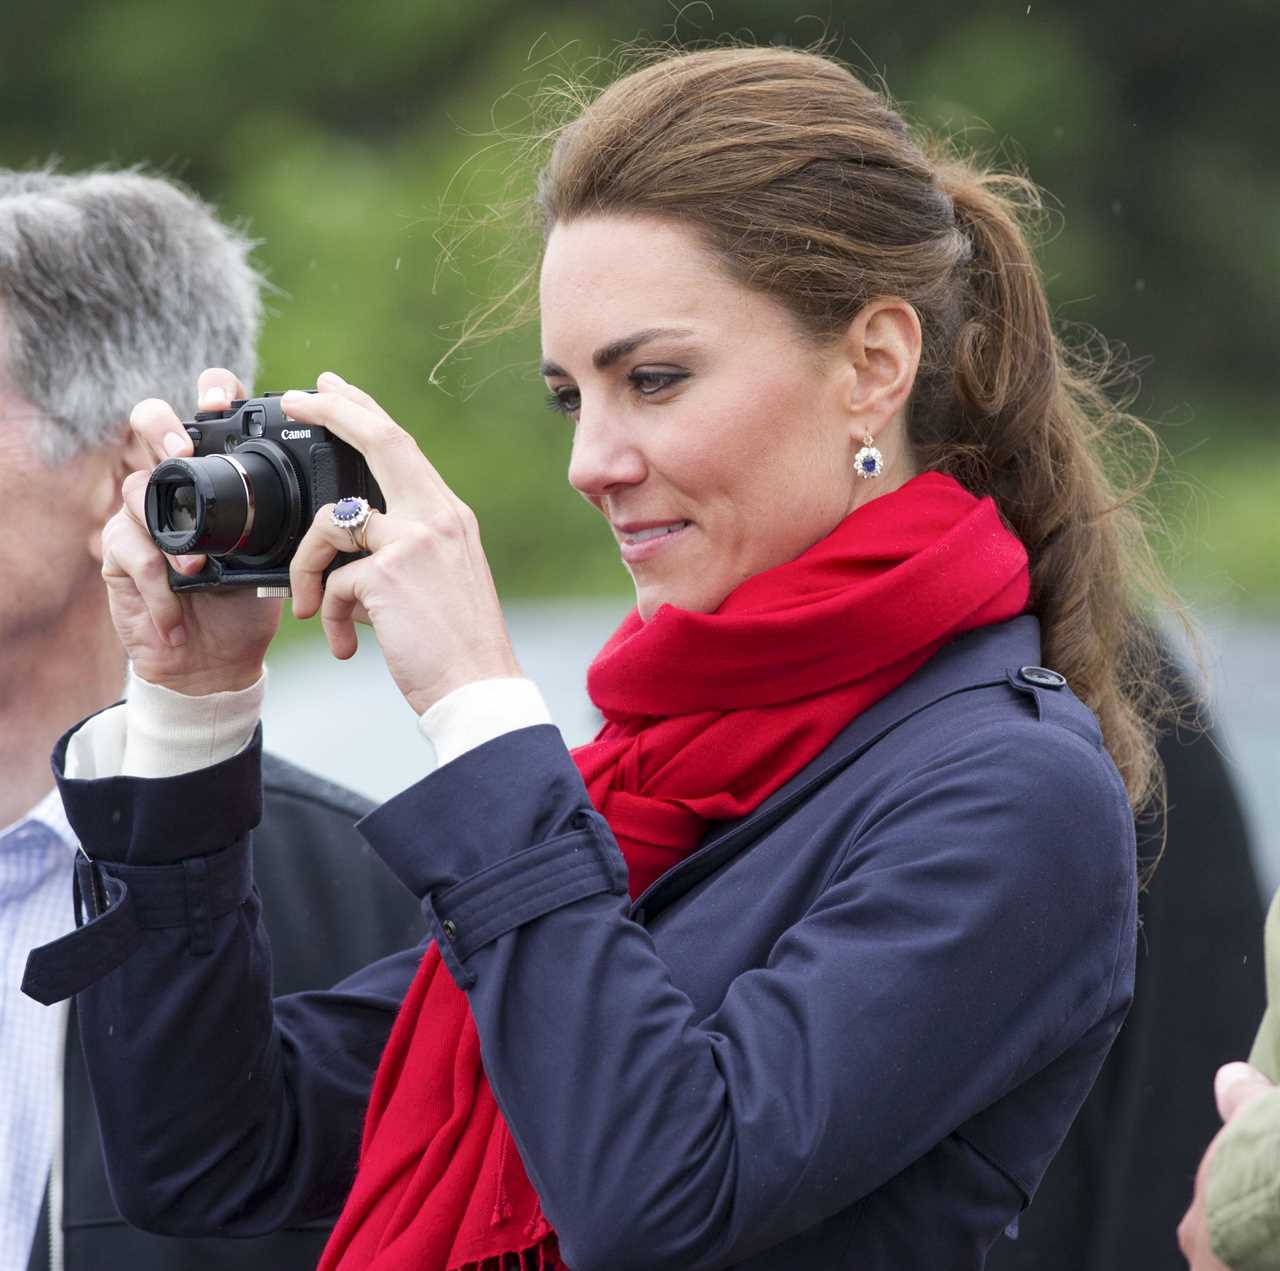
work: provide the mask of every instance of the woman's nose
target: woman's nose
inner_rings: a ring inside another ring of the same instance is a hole
[[[647,464],[639,446],[616,425],[598,413],[589,413],[584,407],[576,424],[568,475],[569,483],[587,499],[599,499],[619,485],[633,485],[643,481],[647,472]]]

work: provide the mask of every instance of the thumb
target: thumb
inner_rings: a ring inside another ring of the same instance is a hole
[[[1218,1109],[1224,1123],[1228,1122],[1244,1108],[1276,1088],[1268,1078],[1244,1062],[1234,1062],[1225,1065],[1218,1070],[1215,1079],[1215,1097]]]

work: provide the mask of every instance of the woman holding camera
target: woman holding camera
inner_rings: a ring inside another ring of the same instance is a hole
[[[636,587],[637,607],[591,665],[589,691],[607,721],[595,741],[569,754],[513,656],[474,520],[409,436],[364,392],[328,374],[285,407],[358,447],[386,495],[386,513],[324,508],[298,547],[291,570],[295,612],[319,616],[336,657],[353,653],[355,620],[373,624],[393,677],[437,748],[438,769],[362,822],[364,835],[422,901],[433,939],[326,992],[270,1002],[270,963],[248,866],[256,813],[262,661],[278,620],[274,605],[244,596],[174,595],[141,518],[145,474],[133,474],[105,545],[113,611],[137,676],[127,704],[84,725],[55,752],[66,807],[93,861],[80,871],[90,919],[45,966],[52,989],[79,988],[82,1028],[115,1187],[125,1216],[162,1231],[243,1234],[341,1211],[322,1268],[573,1267],[974,1268],[1026,1204],[1113,1041],[1132,992],[1136,887],[1132,811],[1155,782],[1152,743],[1135,691],[1145,666],[1133,619],[1152,567],[1132,510],[1104,475],[1105,425],[1123,418],[1058,344],[1016,207],[1030,188],[916,139],[889,105],[834,61],[804,52],[738,48],[667,57],[619,80],[558,135],[538,188],[547,234],[541,276],[543,377],[574,435],[569,481],[608,521]],[[191,451],[176,415],[153,401],[133,421],[156,459]],[[203,376],[205,408],[243,391],[225,371]],[[334,745],[360,746],[360,719],[333,720]],[[366,556],[321,575],[353,545]]]

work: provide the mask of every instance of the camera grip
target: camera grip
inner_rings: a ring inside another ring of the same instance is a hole
[[[339,467],[334,446],[328,442],[316,442],[310,447],[311,493],[311,509],[318,509],[326,504],[335,502],[349,492],[338,490],[339,474]]]

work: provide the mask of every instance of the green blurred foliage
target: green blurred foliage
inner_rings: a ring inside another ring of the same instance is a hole
[[[804,11],[776,0],[677,7],[665,0],[579,4],[532,0],[374,0],[363,6],[326,2],[210,5],[194,0],[7,0],[0,56],[0,163],[20,167],[58,156],[64,167],[144,163],[183,179],[260,238],[259,260],[273,287],[258,386],[283,389],[330,367],[370,390],[417,435],[440,470],[479,515],[496,577],[504,595],[628,590],[610,537],[564,483],[570,436],[565,421],[541,409],[533,323],[453,357],[433,385],[430,373],[473,311],[507,289],[536,258],[536,240],[480,225],[487,213],[528,192],[528,167],[497,134],[529,131],[531,95],[558,74],[608,74],[595,59],[638,37],[694,43],[727,36],[804,46],[821,39],[865,74],[883,80],[910,116],[1028,170],[1052,195],[1041,259],[1057,313],[1118,340],[1144,368],[1137,409],[1158,425],[1174,457],[1157,493],[1170,530],[1166,557],[1188,590],[1234,606],[1279,606],[1280,442],[1271,423],[1280,393],[1271,345],[1280,324],[1280,168],[1275,147],[1272,56],[1280,43],[1280,10],[1269,0],[1203,6],[1187,0],[1136,5],[878,0]]]

